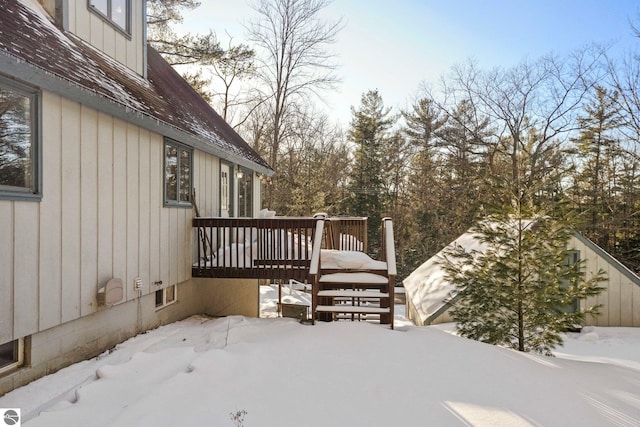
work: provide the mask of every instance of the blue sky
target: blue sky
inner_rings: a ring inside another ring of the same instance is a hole
[[[640,2],[636,0],[362,0],[334,0],[324,11],[327,20],[343,19],[344,26],[334,47],[340,66],[338,73],[343,79],[337,90],[326,96],[327,108],[333,118],[347,125],[350,119],[350,107],[359,105],[361,94],[371,89],[378,89],[386,105],[398,109],[409,105],[422,82],[437,84],[439,78],[453,66],[473,57],[482,68],[508,67],[526,59],[534,59],[551,52],[562,55],[591,43],[611,44],[615,55],[640,45],[640,39],[633,37],[629,21],[640,22]],[[184,29],[206,32],[211,28],[225,41],[227,31],[237,43],[244,39],[243,24],[255,16],[247,0],[201,0],[202,4],[195,12],[185,15]]]

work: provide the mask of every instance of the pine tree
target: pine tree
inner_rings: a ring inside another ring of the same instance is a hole
[[[403,113],[406,127],[404,132],[415,149],[408,178],[409,194],[413,210],[414,232],[409,237],[411,244],[407,258],[408,262],[420,263],[432,256],[471,225],[477,216],[486,196],[484,188],[484,177],[492,148],[488,118],[476,110],[470,101],[459,102],[451,112],[445,112],[441,105],[431,98],[423,98],[413,106],[413,111]]]
[[[578,171],[574,177],[574,200],[580,212],[585,215],[586,223],[584,229],[585,234],[591,239],[606,250],[613,252],[615,245],[615,227],[612,223],[613,213],[618,209],[614,200],[615,193],[619,191],[616,185],[617,175],[617,168],[622,159],[622,151],[618,141],[613,134],[620,125],[618,101],[616,92],[610,93],[604,88],[596,87],[595,97],[585,108],[586,115],[577,119],[581,129],[578,137],[572,140],[576,146],[579,163]]]
[[[637,214],[640,210],[640,161],[632,156],[627,156],[628,158],[623,161],[620,170],[620,177],[618,181],[618,185],[619,191],[617,195],[615,226],[617,231],[617,244],[613,252],[618,259],[629,268],[637,273],[640,272],[640,219]]]
[[[218,42],[215,34],[211,31],[205,35],[188,33],[184,35],[177,35],[172,27],[176,24],[182,22],[182,11],[196,9],[201,3],[194,0],[147,0],[147,11],[148,41],[171,65],[200,64],[210,64],[218,59],[224,52]]]
[[[387,132],[394,120],[389,117],[390,110],[384,107],[383,101],[377,90],[372,90],[362,95],[360,108],[356,109],[352,107],[352,120],[348,135],[348,139],[356,145],[353,164],[349,176],[349,188],[351,195],[345,202],[345,214],[368,217],[368,233],[369,251],[373,253],[379,250],[380,240],[380,230],[384,204],[383,195],[383,184],[382,177],[384,145],[388,142]]]
[[[211,30],[206,34],[177,34],[174,29],[175,25],[183,22],[182,12],[199,8],[201,2],[194,0],[147,0],[147,42],[162,55],[164,59],[177,69],[186,81],[210,104],[216,98],[220,102],[222,115],[226,122],[230,108],[244,103],[231,97],[231,85],[239,79],[250,78],[254,73],[254,51],[244,44],[232,45],[230,40],[227,49],[221,47],[215,33]],[[217,78],[214,86],[222,86],[220,92],[213,92],[211,75]],[[183,69],[184,64],[191,66]]]
[[[407,176],[407,186],[406,197],[402,200],[407,204],[404,236],[394,225],[394,231],[400,241],[406,241],[405,249],[398,248],[397,255],[399,259],[399,275],[409,274],[425,260],[429,258],[438,251],[451,240],[452,236],[442,237],[442,231],[447,232],[443,226],[440,213],[444,211],[439,186],[439,167],[435,144],[439,130],[446,122],[446,117],[438,106],[429,98],[421,98],[413,105],[411,110],[402,112],[404,123],[403,131],[406,139],[413,149]],[[396,217],[394,213],[394,223]]]
[[[573,227],[567,219],[565,204],[539,195],[553,186],[548,181],[560,180],[561,176],[541,175],[530,169],[542,167],[546,162],[539,159],[533,161],[525,150],[515,158],[520,176],[516,180],[509,177],[495,177],[493,190],[502,200],[487,217],[470,230],[484,247],[470,252],[459,246],[448,251],[443,267],[449,280],[456,285],[452,313],[462,336],[519,350],[550,354],[555,346],[562,343],[561,333],[582,323],[586,314],[597,315],[598,306],[584,307],[578,311],[569,309],[575,301],[596,295],[603,290],[597,284],[604,279],[602,272],[586,279],[582,263],[568,263],[566,245],[573,232]],[[536,180],[527,179],[534,176]]]

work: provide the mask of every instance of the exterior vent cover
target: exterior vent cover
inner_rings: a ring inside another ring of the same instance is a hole
[[[121,301],[123,297],[123,284],[121,279],[115,278],[111,278],[106,284],[106,285],[99,289],[97,297],[99,307],[100,306],[110,306]]]

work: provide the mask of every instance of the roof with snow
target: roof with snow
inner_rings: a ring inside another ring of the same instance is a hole
[[[420,324],[427,324],[440,315],[450,306],[445,301],[455,289],[455,285],[448,281],[441,265],[444,260],[444,253],[458,246],[464,248],[467,252],[484,250],[484,245],[476,238],[474,234],[468,231],[452,242],[421,265],[403,280],[406,296],[413,304],[419,317]]]
[[[58,27],[35,1],[0,0],[0,72],[19,80],[25,81],[158,133],[265,174],[273,174],[272,169],[196,92],[152,47],[147,47],[148,79],[144,78],[72,34]]]

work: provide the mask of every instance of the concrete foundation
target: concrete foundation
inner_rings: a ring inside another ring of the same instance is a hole
[[[152,293],[130,301],[101,309],[93,314],[38,333],[25,338],[25,362],[23,367],[0,377],[0,396],[45,375],[53,373],[74,363],[94,357],[122,342],[142,332],[198,314],[213,316],[243,315],[249,317],[259,317],[259,288],[258,281],[254,279],[191,279],[177,285],[177,302],[158,309],[155,306],[155,295]]]

